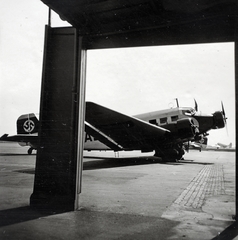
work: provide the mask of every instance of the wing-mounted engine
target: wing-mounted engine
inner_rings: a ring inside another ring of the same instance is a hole
[[[193,120],[195,119],[191,118],[186,118],[182,119],[179,119],[177,122],[177,132],[181,139],[192,138],[197,134],[198,134],[199,130],[198,127],[198,123]]]
[[[168,142],[164,142],[164,146],[161,148],[158,147],[155,151],[155,156],[161,157],[166,161],[173,161],[182,159],[183,156],[185,152],[184,149],[183,143],[184,141],[188,141],[194,139],[199,134],[198,123],[196,119],[190,118],[183,118],[178,120],[176,121],[178,122],[171,124],[163,125],[166,129],[170,130],[171,133],[173,137]]]
[[[184,118],[177,120],[177,122],[175,123],[164,125],[162,126],[165,128],[171,131],[171,132],[174,137],[174,138],[185,139],[190,139],[195,137],[199,132],[198,126],[199,126],[198,122],[195,119],[191,118]]]

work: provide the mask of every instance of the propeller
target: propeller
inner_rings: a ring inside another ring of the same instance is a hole
[[[222,100],[221,102],[222,112],[225,125],[227,134],[228,135],[227,123],[226,119],[227,121],[227,118],[225,112],[224,106]]]
[[[196,100],[194,98],[195,106],[194,108],[197,113],[198,110],[198,106]]]
[[[221,100],[222,112],[222,113],[224,117],[225,122],[226,124],[226,118],[227,120],[225,113],[223,102]]]

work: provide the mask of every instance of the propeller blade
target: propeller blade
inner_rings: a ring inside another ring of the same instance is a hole
[[[225,112],[223,102],[221,100],[222,111],[224,116],[225,116]]]
[[[226,122],[227,118],[225,112],[224,106],[222,101],[221,100],[222,112],[225,124],[227,135],[230,135],[228,133],[227,122],[227,120]]]
[[[226,118],[227,120],[224,108],[223,102],[221,100],[222,112],[222,113],[224,117],[225,125],[226,123]]]
[[[195,106],[195,110],[197,113],[198,109],[198,106],[196,100],[194,98]]]

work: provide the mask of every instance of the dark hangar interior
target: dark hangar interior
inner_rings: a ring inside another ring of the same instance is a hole
[[[195,1],[185,0],[178,1],[166,0],[68,0],[54,1],[56,0],[41,0],[47,5],[60,15],[61,18],[68,21],[74,27],[79,30],[79,34],[85,36],[85,44],[87,49],[115,47],[144,46],[178,44],[204,43],[213,42],[223,42],[234,41],[234,35],[237,11],[237,2],[234,0],[197,0]]]

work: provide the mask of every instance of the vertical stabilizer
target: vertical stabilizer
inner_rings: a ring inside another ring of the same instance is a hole
[[[30,113],[32,114],[25,114],[20,116],[17,120],[17,134],[30,134],[37,133],[38,131],[38,126],[39,122],[34,113]]]

